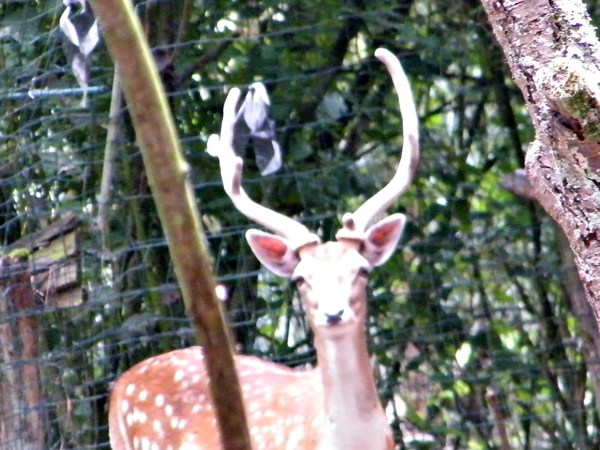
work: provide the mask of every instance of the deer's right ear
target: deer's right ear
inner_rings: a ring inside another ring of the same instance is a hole
[[[295,252],[286,239],[272,234],[253,229],[246,231],[246,238],[254,254],[257,258],[265,267],[278,276],[287,277],[291,277],[300,260]]]

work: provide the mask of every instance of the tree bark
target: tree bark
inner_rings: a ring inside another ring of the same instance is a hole
[[[0,374],[0,448],[8,450],[43,450],[44,446],[45,431],[48,427],[44,406],[40,366],[38,339],[40,333],[39,318],[39,305],[36,301],[36,294],[31,284],[28,259],[22,255],[4,257],[0,258],[0,365],[3,369]]]
[[[586,359],[585,363],[588,371],[591,375],[592,388],[597,411],[600,411],[600,363],[600,331],[582,285],[568,240],[560,228],[556,225],[556,249],[561,261],[562,286],[569,312],[576,318],[580,334],[581,333]],[[500,181],[503,187],[528,200],[536,201],[532,186],[527,180],[523,170],[519,169],[512,173],[504,175]]]
[[[514,80],[522,92],[535,129],[535,138],[527,152],[525,168],[536,199],[553,218],[564,232],[574,253],[577,267],[587,298],[599,323],[600,318],[600,124],[598,120],[600,116],[600,60],[599,43],[584,6],[580,0],[481,0],[498,41],[504,52]]]

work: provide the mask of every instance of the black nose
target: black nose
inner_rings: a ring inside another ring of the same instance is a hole
[[[325,313],[326,319],[328,324],[332,325],[336,324],[340,322],[343,314],[343,310],[341,310],[334,314],[329,314]]]

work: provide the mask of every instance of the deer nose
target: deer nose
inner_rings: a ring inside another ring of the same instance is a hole
[[[344,310],[341,310],[333,314],[325,313],[326,319],[328,325],[333,325],[339,323],[341,320]]]

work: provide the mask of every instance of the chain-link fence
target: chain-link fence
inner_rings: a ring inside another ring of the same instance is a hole
[[[242,234],[251,224],[234,209],[221,186],[217,161],[205,152],[207,136],[218,131],[226,90],[261,80],[269,90],[284,166],[272,175],[261,177],[251,151],[246,155],[245,186],[253,197],[286,214],[300,218],[325,239],[333,238],[343,212],[350,210],[384,184],[396,168],[401,142],[400,116],[387,72],[371,55],[377,46],[386,46],[400,57],[413,85],[422,127],[422,161],[414,184],[393,209],[405,212],[410,219],[401,245],[392,260],[372,274],[367,328],[381,397],[400,448],[598,448],[598,330],[576,274],[568,246],[540,207],[502,187],[516,183],[531,130],[517,91],[512,87],[479,6],[468,1],[321,2],[318,7],[300,2],[204,2],[164,0],[135,4],[165,86],[184,148],[218,278],[239,351],[297,367],[315,363],[310,333],[290,283],[266,273],[250,252]],[[4,248],[0,280],[0,448],[108,448],[107,401],[111,383],[127,368],[151,355],[194,344],[194,332],[187,319],[124,101],[113,85],[115,70],[101,41],[94,45],[93,17],[85,4],[10,0],[0,5],[0,105],[0,232]],[[65,31],[65,20],[73,24],[75,35]]]

